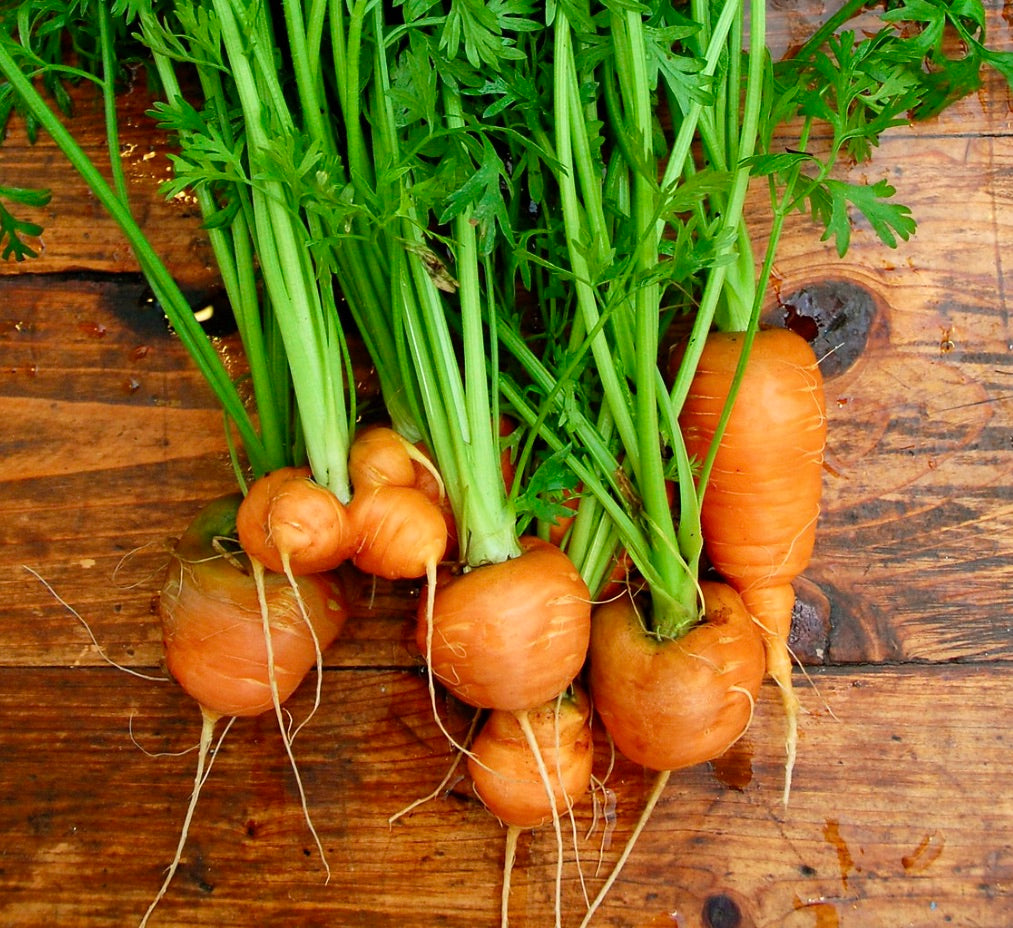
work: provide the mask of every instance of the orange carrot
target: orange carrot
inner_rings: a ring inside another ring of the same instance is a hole
[[[248,564],[241,554],[228,556],[212,548],[212,531],[231,532],[230,517],[234,519],[239,496],[229,495],[209,505],[178,541],[159,602],[166,662],[173,677],[200,705],[221,716],[259,715],[273,706],[260,601]],[[275,680],[280,701],[284,702],[317,661],[317,647],[324,648],[336,638],[346,618],[343,594],[334,576],[321,574],[300,577],[295,588],[280,574],[267,574],[264,579],[264,593],[270,619]]]
[[[661,639],[647,633],[636,601],[629,594],[599,606],[594,611],[590,649],[590,684],[595,707],[619,751],[634,762],[659,771],[676,770],[718,757],[745,732],[752,717],[754,702],[764,675],[764,654],[760,635],[736,592],[727,585],[706,581],[700,583],[704,596],[704,620],[678,639]]]
[[[468,765],[476,793],[490,812],[505,824],[525,829],[535,828],[551,820],[554,814],[570,808],[590,787],[593,755],[589,699],[582,688],[574,686],[571,694],[547,702],[523,713],[492,710],[472,745]],[[540,757],[535,755],[519,716],[527,716]],[[549,785],[543,778],[540,767],[547,771]]]
[[[491,813],[507,826],[503,884],[501,896],[501,926],[507,926],[511,875],[519,833],[552,821],[557,839],[556,924],[561,922],[561,885],[563,853],[560,820],[589,789],[592,775],[593,744],[590,720],[591,708],[586,692],[575,683],[567,693],[529,711],[515,712],[492,710],[472,745],[467,764],[476,793]]]
[[[739,593],[763,633],[769,674],[780,687],[786,714],[786,772],[783,798],[787,801],[796,752],[798,703],[792,684],[792,667],[787,644],[794,598],[792,582],[807,566],[811,556],[819,513],[826,428],[825,401],[818,362],[807,341],[787,329],[763,329],[756,334],[742,380],[711,467],[702,484],[701,520],[706,553],[713,566]],[[680,418],[689,453],[704,461],[709,452],[745,339],[741,333],[714,333],[707,340]]]
[[[323,849],[311,820],[281,707],[313,667],[321,664],[321,653],[339,633],[347,617],[344,592],[338,574],[293,577],[265,571],[262,565],[236,546],[236,519],[244,496],[236,492],[211,501],[201,511],[177,542],[159,600],[166,662],[171,675],[201,707],[202,725],[194,784],[175,853],[162,884],[139,924],[144,927],[165,893],[179,865],[192,818],[208,770],[215,727],[222,717],[253,716],[274,709],[299,792],[306,820],[326,868]]]
[[[350,481],[356,490],[379,485],[414,486],[416,478],[416,467],[423,464],[425,456],[423,452],[393,429],[380,425],[372,425],[357,431],[349,450],[348,464]]]
[[[346,507],[333,493],[313,481],[307,467],[284,467],[254,481],[239,508],[236,524],[239,540],[244,550],[271,571],[301,575],[331,570],[350,557],[356,542]]]
[[[349,507],[357,541],[356,548],[352,555],[352,562],[364,572],[389,579],[411,579],[427,576],[443,558],[447,547],[448,533],[442,510],[422,492],[411,486],[377,485],[366,489],[358,488]]]
[[[587,586],[561,549],[534,537],[521,538],[522,555],[500,562],[481,566],[453,577],[445,571],[433,594],[431,622],[421,605],[415,641],[438,679],[461,700],[476,707],[519,711],[543,704],[563,691],[582,668],[590,635],[590,604]]]

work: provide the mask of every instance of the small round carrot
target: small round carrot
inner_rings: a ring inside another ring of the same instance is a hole
[[[415,483],[416,464],[422,453],[410,442],[393,429],[380,425],[372,425],[357,431],[349,449],[348,464],[350,481],[357,490],[380,485],[411,486]]]
[[[567,556],[558,548],[535,537],[521,538],[522,555],[497,563],[484,565],[458,575],[444,574],[433,595],[431,623],[427,618],[427,610],[420,605],[416,641],[437,679],[461,700],[476,707],[515,710],[531,709],[553,698],[567,687],[583,666],[590,634],[590,605],[588,588]]]
[[[678,639],[662,639],[648,633],[636,600],[628,594],[599,606],[594,611],[590,649],[590,688],[595,707],[619,752],[634,762],[659,771],[681,769],[719,756],[744,733],[751,720],[754,704],[764,673],[764,654],[759,632],[734,589],[726,585],[706,580],[700,584],[704,597],[704,620]]]
[[[329,490],[313,481],[308,468],[287,466],[254,481],[240,506],[236,521],[238,536],[243,549],[271,571],[301,575],[331,570],[350,557],[356,542],[346,506]]]
[[[443,559],[447,546],[448,534],[443,512],[425,494],[411,486],[377,485],[364,489],[357,489],[349,508],[357,541],[351,562],[366,573],[392,580],[425,577]]]
[[[569,808],[588,791],[591,778],[593,754],[589,699],[582,688],[574,686],[568,694],[521,713],[499,710],[491,711],[470,748],[468,768],[477,794],[489,811],[505,824],[525,829],[538,827]],[[525,729],[530,725],[540,757],[535,754]],[[518,715],[527,715],[527,725],[523,725]],[[543,768],[547,773],[549,784],[542,776]]]
[[[281,712],[283,704],[314,666],[320,667],[322,650],[335,639],[347,618],[345,596],[337,574],[296,577],[268,572],[236,545],[236,520],[243,496],[238,492],[210,501],[193,520],[177,543],[159,598],[166,663],[171,675],[200,706],[202,725],[193,787],[174,855],[160,887],[139,924],[145,927],[179,867],[185,842],[209,766],[215,728],[222,717],[255,716],[273,709],[302,803],[303,813],[325,867],[329,871],[322,844],[311,821],[299,771],[292,750],[292,738]]]
[[[512,868],[520,833],[551,821],[557,839],[557,863],[555,905],[557,927],[561,922],[561,899],[563,848],[561,817],[572,813],[572,808],[588,791],[592,780],[593,752],[590,703],[585,690],[575,682],[567,692],[534,709],[517,712],[492,710],[469,751],[468,767],[476,793],[491,813],[507,826],[501,904],[501,926],[507,927]]]
[[[273,702],[261,604],[248,562],[241,552],[229,554],[217,539],[231,538],[239,497],[231,494],[208,505],[178,541],[159,601],[167,666],[174,679],[202,706],[222,717],[258,715],[272,708]],[[263,596],[270,621],[271,645],[278,699],[283,703],[317,662],[319,650],[327,647],[338,635],[347,617],[344,595],[335,575],[317,574],[298,578],[295,587],[282,574],[265,574]]]

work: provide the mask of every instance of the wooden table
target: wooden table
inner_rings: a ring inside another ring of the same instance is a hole
[[[1013,658],[1013,340],[1005,280],[1013,245],[1013,140],[1010,93],[992,77],[982,92],[932,123],[891,133],[863,174],[889,177],[921,223],[917,238],[891,252],[860,227],[843,261],[800,220],[790,228],[777,269],[781,313],[801,287],[829,282],[865,348],[829,379],[830,463],[817,555],[799,586],[795,646],[806,667],[795,674],[805,712],[791,804],[780,807],[781,719],[776,693],[765,685],[750,734],[720,761],[676,774],[596,925],[646,928],[996,926],[1013,923],[1013,824],[1010,662]],[[10,927],[136,925],[172,857],[192,780],[199,713],[177,687],[116,670],[102,657],[144,674],[160,676],[160,632],[152,609],[169,543],[206,499],[232,486],[220,419],[209,393],[152,307],[121,238],[45,139],[30,148],[18,123],[0,153],[3,184],[51,186],[39,259],[0,267],[0,590],[2,613],[0,752],[0,923]],[[236,722],[215,759],[177,875],[152,925],[496,926],[504,834],[457,776],[438,797],[391,826],[387,817],[437,786],[453,759],[434,722],[410,639],[411,591],[387,586],[361,590],[354,620],[327,655],[321,708],[294,744],[311,811],[332,872],[328,883],[302,816],[291,772],[271,717]],[[214,273],[189,203],[163,203],[152,193],[168,162],[143,117],[143,91],[136,87],[126,99],[129,178],[146,227],[178,277],[195,296],[214,289]],[[565,850],[566,924],[577,924],[582,905],[576,857],[588,892],[596,891],[641,808],[652,776],[619,759],[599,795],[616,803],[610,827],[585,804]],[[544,828],[521,839],[510,906],[516,928],[550,924],[556,841]],[[781,10],[774,25],[785,44],[805,22],[800,12]],[[96,133],[98,113],[84,101],[76,118],[79,131]],[[989,4],[994,37],[1010,41],[998,2]],[[289,703],[297,719],[311,706],[310,687]],[[468,724],[460,708],[440,703],[450,726]]]

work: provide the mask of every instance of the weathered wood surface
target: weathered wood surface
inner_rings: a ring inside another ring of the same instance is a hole
[[[892,252],[859,228],[843,261],[800,220],[792,225],[777,263],[778,294],[786,303],[800,287],[830,280],[867,290],[872,313],[865,350],[828,381],[832,465],[816,556],[801,586],[797,644],[815,686],[796,676],[806,710],[792,805],[779,808],[780,720],[774,691],[766,687],[749,737],[723,762],[678,774],[597,925],[722,926],[732,900],[744,927],[999,925],[1013,923],[1013,803],[1005,787],[1011,774],[1009,661],[1013,654],[1013,342],[1005,284],[1013,240],[1013,141],[1009,92],[994,79],[983,92],[935,122],[890,134],[864,174],[888,176],[920,222],[919,235]],[[208,497],[232,487],[220,417],[207,390],[150,306],[122,240],[44,140],[30,149],[15,128],[0,152],[3,183],[54,187],[39,260],[0,267],[0,590],[2,601],[0,767],[0,922],[10,926],[136,924],[171,858],[192,776],[193,755],[146,757],[184,750],[197,741],[197,710],[171,685],[138,680],[108,666],[82,625],[26,567],[36,571],[87,623],[111,660],[157,673],[161,646],[152,608],[167,544]],[[496,925],[503,835],[458,780],[447,794],[389,829],[386,817],[439,782],[451,759],[434,724],[410,644],[411,590],[386,586],[360,591],[355,618],[327,656],[322,707],[295,744],[313,815],[333,872],[327,884],[298,807],[294,783],[270,719],[236,723],[209,778],[179,875],[153,924],[413,925]],[[128,126],[132,185],[148,229],[174,272],[195,295],[214,285],[206,250],[186,203],[161,204],[151,191],[164,172],[164,150],[143,121],[139,96]],[[553,838],[544,830],[522,840],[510,909],[517,927],[551,924]],[[650,784],[643,773],[620,761],[606,785],[615,793],[617,818],[604,865],[613,861]],[[588,887],[593,891],[601,826],[585,839],[591,813],[583,808],[577,842]],[[579,921],[580,898],[569,844],[564,892],[570,925]],[[785,46],[804,13],[781,10]],[[992,4],[993,36],[1009,41],[1000,7]],[[310,705],[303,691],[292,706],[297,716]],[[456,726],[467,724],[459,710],[443,706]],[[95,117],[82,103],[78,126]],[[765,235],[757,198],[757,242]]]
[[[741,922],[711,920],[710,924],[778,927],[1007,925],[1013,856],[1008,837],[1013,804],[1004,785],[1012,773],[1008,733],[994,722],[1013,711],[1013,693],[981,666],[938,668],[927,685],[921,668],[886,668],[872,672],[819,671],[811,694],[795,794],[788,813],[776,805],[780,776],[776,703],[766,693],[753,731],[724,766],[704,766],[676,776],[598,924],[617,927],[708,925],[701,912],[731,898],[741,913]],[[240,720],[227,736],[207,782],[182,868],[153,925],[237,924],[494,927],[504,834],[457,779],[447,793],[389,828],[387,817],[437,785],[452,760],[430,715],[422,681],[411,672],[360,669],[327,672],[320,712],[295,747],[314,819],[332,870],[328,884],[299,809],[293,781],[270,719]],[[193,754],[170,757],[196,743],[197,713],[173,687],[123,677],[116,670],[13,669],[0,670],[0,694],[8,710],[0,721],[4,758],[0,916],[7,927],[134,924],[147,905],[171,855],[192,778]],[[544,829],[521,839],[511,901],[515,925],[550,925],[555,841]],[[642,773],[621,762],[606,784],[615,796],[617,817],[609,856],[624,838],[651,782]],[[589,891],[601,885],[595,874],[603,828],[590,832],[591,805],[579,808],[577,849]],[[571,925],[582,903],[570,837],[563,886]],[[297,718],[309,708],[304,690],[290,704]],[[948,706],[946,727],[927,726],[943,704]],[[459,733],[468,720],[452,711],[449,722]]]

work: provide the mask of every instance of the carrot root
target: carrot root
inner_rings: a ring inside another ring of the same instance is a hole
[[[651,791],[636,824],[612,870],[582,919],[579,928],[586,928],[612,888],[630,857],[639,838],[649,821],[657,804],[666,788],[671,772],[666,770],[658,773]]]
[[[439,796],[447,787],[465,755],[460,751],[456,751],[453,761],[439,784],[429,793],[414,800],[405,807],[391,815],[388,819],[388,825],[392,826],[394,822],[410,813],[415,809]],[[465,740],[466,744],[470,743],[478,724],[481,712],[477,710],[474,714]]]
[[[500,922],[501,928],[508,928],[509,922],[509,902],[512,872],[515,860],[518,840],[523,829],[517,826],[507,826],[505,842],[505,852],[501,893],[501,917]]]
[[[302,780],[292,747],[292,737],[286,729],[276,675],[269,612],[264,583],[264,566],[255,558],[250,558],[261,607],[261,615],[265,639],[267,675],[276,717],[278,722],[280,736],[294,776],[305,821],[316,846],[320,859],[325,870],[325,883],[330,881],[331,871],[323,846],[310,814]],[[319,655],[319,643],[314,633],[313,639],[317,646]]]
[[[782,804],[788,806],[797,751],[800,703],[793,685],[792,656],[788,645],[795,595],[794,589],[790,583],[747,589],[742,592],[742,599],[760,630],[765,649],[767,674],[779,688],[785,719],[785,762]]]
[[[208,759],[211,754],[211,746],[215,728],[220,717],[201,706],[202,724],[198,754],[198,758],[193,787],[174,856],[167,870],[164,880],[141,920],[138,928],[145,928],[152,914],[166,893],[182,859],[182,854],[202,787],[209,769]]]
[[[538,771],[544,785],[550,805],[553,828],[557,846],[557,862],[555,888],[555,928],[562,928],[561,894],[563,858],[563,839],[559,811],[552,782],[528,714],[527,709],[513,713],[524,735],[529,748],[533,753]],[[572,800],[566,793],[564,787],[564,799],[568,811],[572,815]]]

